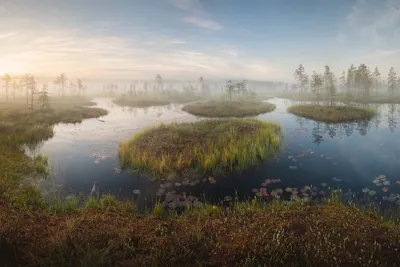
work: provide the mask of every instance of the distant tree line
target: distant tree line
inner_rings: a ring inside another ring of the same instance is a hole
[[[361,64],[357,67],[352,64],[347,71],[343,70],[338,82],[335,75],[331,70],[329,66],[325,66],[324,73],[313,72],[310,78],[306,72],[304,67],[301,63],[294,73],[297,87],[300,93],[306,93],[310,91],[316,94],[317,98],[320,99],[322,94],[333,96],[338,90],[346,92],[349,94],[359,94],[367,96],[374,94],[376,95],[380,92],[387,92],[391,94],[400,93],[400,80],[397,76],[395,69],[392,66],[389,71],[386,85],[377,66],[373,71],[365,64]]]
[[[2,77],[3,83],[4,81],[5,97],[6,101],[10,101],[10,91],[12,95],[12,100],[16,100],[18,93],[20,96],[24,95],[27,107],[32,110],[36,108],[45,109],[49,108],[49,87],[48,83],[40,83],[40,79],[30,74],[26,74],[21,77],[12,77],[8,74],[6,74]],[[58,91],[59,96],[63,98],[66,94],[66,91],[69,90],[72,95],[83,95],[86,87],[83,83],[82,79],[77,78],[76,83],[72,82],[68,83],[68,80],[65,74],[63,73],[56,77],[53,83]]]

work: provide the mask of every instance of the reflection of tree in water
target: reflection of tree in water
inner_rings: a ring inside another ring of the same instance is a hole
[[[322,124],[324,123],[317,122],[315,123],[316,127],[313,128],[312,133],[313,139],[313,143],[317,144],[319,146],[320,143],[324,141],[323,137],[323,133],[324,135]]]
[[[357,123],[357,128],[355,128],[359,131],[360,135],[361,135],[365,136],[370,130],[372,123],[370,121],[366,120],[358,122]]]
[[[393,133],[396,127],[397,123],[397,116],[395,116],[396,109],[396,105],[395,104],[391,104],[389,105],[388,118],[388,123],[390,131]]]
[[[380,105],[378,104],[376,104],[373,106],[376,111],[377,111],[377,115],[373,118],[372,122],[375,126],[377,130],[379,127],[380,122],[381,124],[381,117],[380,108],[379,110]]]
[[[344,130],[344,133],[347,135],[345,136],[350,136],[353,132],[354,128],[353,124],[349,123],[343,123],[342,126]]]
[[[340,127],[337,127],[341,125],[327,124],[325,126],[325,132],[327,132],[329,136],[333,139],[336,135],[336,129]]]
[[[298,117],[296,117],[296,122],[299,124],[300,128],[300,129],[304,129],[303,127],[306,123],[307,125],[308,120],[304,118]]]

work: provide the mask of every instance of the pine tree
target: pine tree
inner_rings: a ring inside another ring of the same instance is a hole
[[[359,91],[364,93],[364,95],[369,96],[370,94],[370,90],[373,84],[373,81],[370,69],[364,64],[360,64],[356,71],[355,72],[354,80],[355,84],[355,86],[358,90]]]
[[[396,71],[395,71],[393,67],[391,67],[389,71],[388,78],[388,89],[391,94],[394,94],[396,89],[397,77]]]
[[[301,63],[298,68],[295,71],[294,75],[299,87],[301,92],[307,92],[307,86],[309,82],[308,75],[306,74],[304,66]]]
[[[339,79],[340,81],[340,86],[343,90],[346,86],[346,74],[345,70],[343,70],[342,75]]]
[[[325,66],[325,71],[323,76],[324,82],[325,91],[329,94],[331,102],[331,105],[333,105],[333,98],[336,92],[336,80],[335,76],[332,71],[331,71],[329,66]]]
[[[378,90],[380,86],[381,73],[380,73],[378,68],[376,65],[374,72],[372,73],[373,85],[373,86],[375,90],[376,95],[378,94]]]
[[[227,84],[226,85],[226,91],[228,92],[230,99],[231,102],[232,100],[232,93],[236,92],[235,91],[235,87],[236,88],[235,84],[233,84],[231,80],[228,80]]]
[[[348,70],[347,73],[347,80],[346,85],[348,93],[352,93],[350,92],[354,89],[355,77],[355,73],[356,69],[353,64],[352,64]]]
[[[41,109],[45,109],[49,108],[49,103],[48,90],[48,86],[47,84],[43,84],[42,89],[39,93],[38,91],[38,101]]]
[[[320,92],[321,92],[321,88],[323,84],[323,80],[322,75],[317,73],[314,71],[311,77],[311,88],[313,92],[314,93],[315,93],[317,97],[317,98],[318,103],[321,99]]]
[[[9,91],[12,78],[11,77],[9,74],[5,74],[3,77],[4,83],[5,81],[5,86],[4,86],[5,88],[6,100],[8,100],[8,93]]]

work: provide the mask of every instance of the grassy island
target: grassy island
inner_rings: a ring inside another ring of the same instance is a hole
[[[266,102],[248,101],[208,101],[204,102],[198,102],[186,105],[182,109],[187,112],[194,115],[206,117],[238,117],[255,116],[260,114],[269,112],[273,111],[276,107],[274,104]]]
[[[288,112],[299,116],[311,119],[318,121],[327,122],[340,122],[355,121],[360,120],[369,119],[375,116],[377,112],[373,109],[349,106],[327,106],[312,104],[308,104],[306,105],[295,105],[288,108]]]
[[[212,119],[191,123],[161,125],[144,131],[135,135],[132,140],[120,144],[120,158],[122,165],[126,165],[132,168],[147,169],[159,175],[177,173],[189,169],[200,169],[206,172],[211,172],[216,169],[231,170],[240,170],[254,164],[260,159],[268,157],[279,149],[281,140],[280,131],[280,126],[254,119]]]

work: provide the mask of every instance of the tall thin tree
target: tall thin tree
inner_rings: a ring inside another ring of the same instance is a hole
[[[6,73],[3,77],[3,79],[5,83],[5,90],[6,100],[8,100],[8,93],[10,88],[11,82],[12,79],[10,75]]]
[[[391,67],[388,74],[388,79],[387,81],[388,85],[388,89],[391,94],[394,94],[396,89],[397,77],[397,75],[395,69],[392,67]]]

